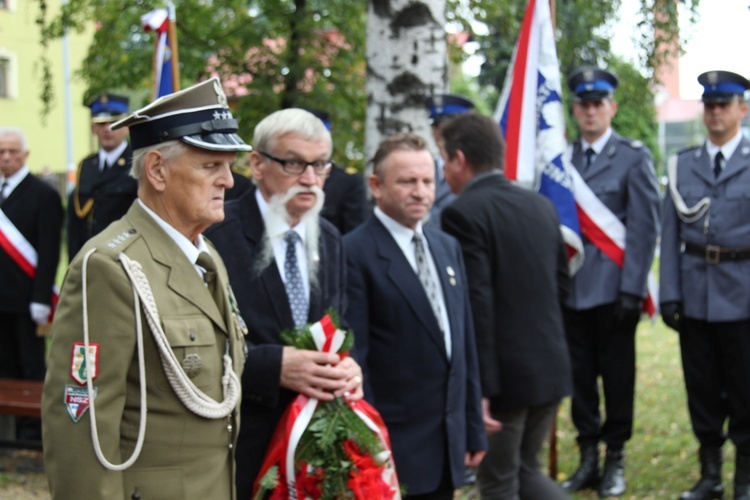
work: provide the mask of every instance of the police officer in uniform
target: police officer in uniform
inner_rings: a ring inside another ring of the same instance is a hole
[[[579,126],[580,138],[572,143],[572,163],[588,186],[602,203],[625,226],[625,244],[624,263],[620,266],[584,237],[585,262],[573,279],[573,288],[563,307],[566,332],[573,367],[574,389],[572,404],[572,418],[578,432],[577,439],[581,454],[580,468],[562,485],[569,492],[598,486],[600,496],[615,496],[623,494],[626,488],[624,473],[624,444],[632,435],[635,374],[635,333],[643,302],[647,294],[647,279],[654,253],[659,225],[659,192],[650,151],[640,142],[617,135],[611,128],[611,121],[618,109],[612,95],[619,82],[613,73],[597,68],[585,67],[570,75],[568,85],[574,96],[573,112]],[[603,474],[599,477],[599,441],[607,444]],[[599,376],[602,382],[606,420],[602,421],[598,383]]]
[[[708,137],[703,145],[685,150],[670,159],[668,166],[669,185],[664,208],[661,246],[660,287],[661,311],[664,323],[679,332],[683,368],[692,427],[700,446],[701,477],[694,487],[679,497],[686,500],[722,498],[723,492],[721,477],[722,446],[727,436],[736,446],[734,486],[734,499],[750,500],[750,352],[750,196],[750,143],[741,132],[741,123],[747,111],[744,95],[750,84],[745,77],[726,71],[710,71],[699,75],[698,80],[703,87],[704,119]],[[723,432],[728,419],[728,435]]]
[[[458,94],[434,94],[426,97],[425,104],[428,111],[433,140],[438,148],[441,142],[440,133],[441,123],[454,116],[471,111],[475,106],[471,100]],[[446,181],[443,172],[444,160],[438,155],[435,160],[435,196],[432,208],[426,222],[434,227],[440,228],[440,216],[442,209],[451,203],[458,196],[452,192]]]
[[[68,268],[55,320],[42,405],[45,464],[53,499],[235,499],[234,450],[239,426],[240,378],[244,363],[243,326],[222,260],[214,246],[200,233],[224,217],[224,191],[233,185],[230,168],[238,152],[251,150],[237,134],[238,127],[217,77],[161,98],[112,126],[116,129],[129,125],[134,151],[133,175],[138,178],[138,197],[125,216],[86,243]]]
[[[111,124],[128,114],[129,98],[113,94],[103,93],[90,102],[91,114],[91,131],[98,138],[99,151],[83,159],[79,165],[76,175],[76,185],[70,196],[67,211],[67,240],[68,256],[71,261],[86,241],[103,230],[112,222],[119,219],[126,213],[137,194],[137,181],[130,176],[132,150],[126,139],[128,132],[127,126],[116,130],[110,130]]]

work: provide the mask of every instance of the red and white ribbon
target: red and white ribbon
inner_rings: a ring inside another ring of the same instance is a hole
[[[0,246],[23,271],[31,279],[35,278],[38,259],[38,255],[35,249],[31,244],[15,226],[5,213],[0,208]],[[53,284],[51,303],[51,309],[49,320],[51,323],[53,317],[55,308],[59,298],[59,293],[57,287]]]

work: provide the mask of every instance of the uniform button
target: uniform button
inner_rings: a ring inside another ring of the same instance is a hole
[[[234,427],[230,424],[226,426],[228,427],[227,428],[228,432],[232,432],[233,428]]]
[[[192,331],[189,332],[189,337],[191,341],[195,341],[196,339],[196,335],[195,331],[190,330]]]
[[[228,445],[229,449],[233,449],[233,444],[231,443]]]
[[[131,234],[136,234],[137,232],[138,231],[134,228],[131,228],[128,232]]]

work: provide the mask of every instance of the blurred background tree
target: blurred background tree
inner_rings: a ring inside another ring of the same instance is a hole
[[[252,130],[260,118],[282,107],[297,106],[325,109],[332,117],[336,161],[363,170],[364,162],[365,79],[366,75],[365,47],[367,2],[339,0],[177,0],[176,4],[181,78],[183,87],[217,73],[226,84],[233,110],[240,121],[241,135],[251,141]],[[615,96],[621,104],[615,125],[620,133],[642,140],[657,154],[653,96],[655,68],[681,46],[677,12],[681,5],[694,22],[699,0],[641,0],[640,19],[635,29],[638,40],[634,50],[640,68],[611,54],[612,30],[621,5],[619,0],[556,0],[555,7],[557,49],[563,77],[583,64],[602,65],[615,70],[622,83]],[[94,20],[98,28],[86,60],[78,75],[88,84],[88,96],[104,90],[124,92],[134,98],[133,108],[151,99],[154,34],[143,32],[139,16],[164,5],[160,2],[148,0],[69,0],[58,17],[47,16],[47,0],[37,0],[43,41],[62,36],[63,26],[76,31]],[[476,101],[479,111],[492,112],[506,75],[527,0],[448,0],[446,10],[447,27],[452,31],[465,31],[478,45],[477,54],[484,58],[478,78],[464,76],[461,66],[467,55],[458,45],[449,46],[449,84],[452,91],[466,94]],[[54,89],[46,88],[42,99],[50,105],[54,102]],[[572,120],[568,120],[570,137],[576,136]],[[563,88],[565,99],[569,102],[568,90]]]

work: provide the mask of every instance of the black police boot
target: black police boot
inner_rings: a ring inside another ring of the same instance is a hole
[[[626,485],[624,474],[625,459],[624,448],[612,449],[608,448],[606,452],[603,472],[598,491],[600,497],[620,496],[626,491]]]
[[[701,465],[701,476],[697,483],[688,491],[681,494],[678,500],[710,500],[723,499],[724,491],[721,478],[722,452],[720,447],[713,447],[701,446],[699,453],[699,457]]]
[[[734,500],[750,500],[750,455],[740,454],[738,450],[736,457],[734,483]]]
[[[580,444],[580,463],[579,467],[571,477],[562,483],[562,487],[566,492],[571,493],[585,489],[595,487],[599,481],[599,449],[597,444],[588,444],[586,445]]]

